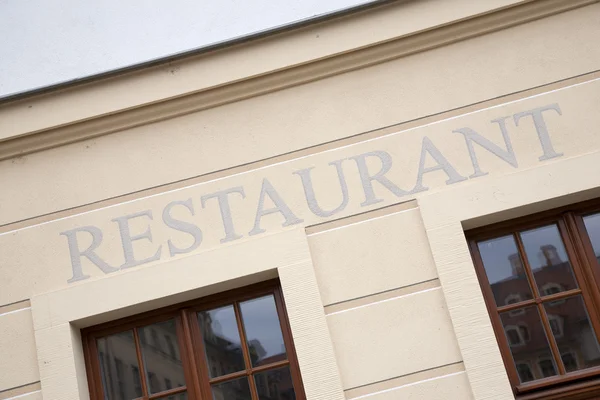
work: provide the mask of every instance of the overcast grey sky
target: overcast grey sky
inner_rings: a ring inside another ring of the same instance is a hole
[[[287,24],[362,4],[373,2],[373,0],[177,0],[0,0],[0,97],[123,67]]]

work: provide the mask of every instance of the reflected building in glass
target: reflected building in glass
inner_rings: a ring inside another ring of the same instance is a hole
[[[600,365],[600,350],[581,296],[577,295],[557,300],[544,302],[544,309],[553,335],[557,343],[567,373],[582,369]],[[543,321],[536,306],[528,306],[500,313],[507,340],[521,381],[525,382],[557,375],[557,367],[550,350],[549,339],[543,327]],[[572,272],[571,263],[561,258],[555,245],[541,245],[537,254],[540,267],[532,268],[532,272],[538,285],[540,296],[547,296],[577,288]],[[518,252],[507,257],[514,275],[491,284],[492,291],[497,301],[504,298],[504,303],[497,306],[513,304],[532,299],[531,289],[521,257]]]
[[[146,373],[146,378],[150,394],[158,393],[186,385],[174,322],[171,320],[155,324],[138,329],[143,362]],[[97,343],[99,354],[99,359],[104,388],[109,399],[122,400],[131,400],[142,396],[141,374],[135,347],[133,332],[132,330],[98,339]],[[185,393],[166,397],[170,400],[181,400],[187,398]]]

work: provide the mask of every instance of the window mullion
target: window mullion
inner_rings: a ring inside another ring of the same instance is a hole
[[[530,284],[531,291],[537,303],[541,297],[538,289],[537,284],[529,263],[520,234],[517,232],[513,235],[521,258],[521,262],[523,263],[523,269],[524,269]]]
[[[530,306],[533,306],[537,304],[535,300],[525,300],[527,301],[523,301],[507,305],[500,307],[496,307],[497,312],[502,313],[502,312],[513,311],[522,308]]]
[[[193,350],[192,358],[195,362],[194,374],[196,377],[195,381],[199,387],[197,387],[201,399],[211,399],[213,398],[209,381],[210,377],[209,369],[205,355],[206,351],[203,341],[203,337],[198,320],[197,311],[184,310],[185,317],[184,322],[185,326],[189,329],[188,337],[186,337],[186,341],[191,341],[191,346]]]
[[[179,318],[176,319],[177,323],[178,335],[179,347],[181,356],[184,366],[184,375],[186,380],[188,393],[193,393],[196,397],[203,398],[199,379],[198,369],[196,361],[196,355],[194,348],[190,324],[187,310],[184,309],[179,311]]]
[[[584,291],[578,288],[577,289],[573,289],[543,296],[542,302],[546,303],[571,297],[579,295],[583,295]]]
[[[545,311],[544,304],[542,303],[538,303],[537,306],[546,334],[546,336],[550,344],[550,347],[554,357],[560,375],[565,375],[566,371],[560,355],[560,351],[552,330],[548,317]]]
[[[252,367],[252,361],[250,357],[249,349],[246,338],[244,326],[243,326],[239,302],[235,301],[234,304],[234,308],[238,329],[240,335],[240,339],[242,347],[243,354],[246,366],[246,371],[251,371]],[[253,400],[259,400],[258,394],[254,379],[251,373],[247,372],[251,394]]]
[[[251,371],[248,372],[251,374],[253,374],[262,372],[287,366],[291,364],[290,363],[289,360],[285,360],[277,362],[274,363],[256,367],[253,367]]]
[[[133,329],[135,346],[136,349],[137,359],[139,366],[139,370],[142,389],[142,395],[144,400],[148,399],[149,394],[148,393],[148,387],[146,377],[145,367],[143,361],[140,341],[139,337],[138,328],[134,327]]]
[[[517,231],[514,235],[518,250],[520,254],[524,269],[530,283],[531,289],[537,305],[538,312],[542,320],[545,332],[560,375],[565,375],[566,371],[564,365],[560,356],[560,352],[556,340],[552,331],[550,323],[545,311],[537,285],[530,266],[520,234]]]

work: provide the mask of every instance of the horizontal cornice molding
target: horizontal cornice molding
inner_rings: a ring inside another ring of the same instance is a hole
[[[523,2],[470,18],[355,49],[298,65],[247,78],[172,98],[163,99],[139,106],[99,115],[82,120],[22,133],[0,140],[0,160],[16,157],[51,148],[56,147],[187,114],[299,85],[417,53],[496,31],[595,3],[600,0],[538,0]],[[81,96],[80,101],[86,101],[88,94],[84,84],[74,96]],[[8,107],[0,106],[0,121],[3,113],[10,113],[13,105],[9,103]],[[24,99],[18,102],[21,107],[28,107]],[[46,102],[53,93],[43,95]],[[372,10],[363,12],[366,18]],[[171,68],[167,65],[160,68]]]

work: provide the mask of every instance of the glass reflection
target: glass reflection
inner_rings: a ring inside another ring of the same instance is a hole
[[[549,295],[560,292],[577,288],[578,287],[561,237],[557,225],[550,225],[522,232],[521,237],[527,258],[532,271],[541,296]]]
[[[202,333],[205,350],[205,354],[211,378],[217,377],[239,371],[245,368],[238,327],[233,306],[228,306],[208,311],[203,311],[198,313],[198,318]]]
[[[240,303],[240,308],[253,367],[272,363],[286,359],[286,351],[274,298],[271,294],[263,297]]]
[[[600,262],[600,213],[596,214],[590,215],[583,218],[585,226],[591,242],[596,259]]]
[[[185,385],[185,381],[182,363],[178,344],[176,328],[174,319],[139,328],[139,332],[147,338],[146,343],[141,343],[141,349],[147,378],[149,394],[153,394]]]
[[[556,305],[544,304],[546,313],[554,336],[558,345],[565,368],[567,372],[593,367],[600,365],[600,349],[593,329],[590,323],[587,311],[582,297],[578,295],[566,299],[562,304]]]
[[[500,314],[501,319],[504,330],[521,383],[523,383],[537,379],[557,375],[557,369],[552,357],[551,350],[541,320],[537,307],[533,306],[519,309],[517,314],[509,312],[505,312]]]
[[[289,367],[284,367],[259,373],[254,376],[255,381],[259,397],[260,400],[295,400],[296,398]]]
[[[103,386],[105,394],[105,399],[118,400],[129,400],[142,396],[142,391],[133,332],[132,330],[97,339],[97,347]]]
[[[213,385],[212,388],[213,400],[252,400],[248,380],[249,379],[245,377]]]
[[[522,261],[519,255],[516,243],[512,235],[506,236],[485,241],[479,242],[478,246],[485,270],[492,289],[497,306],[499,307],[531,299],[532,294],[528,280],[526,276]]]

